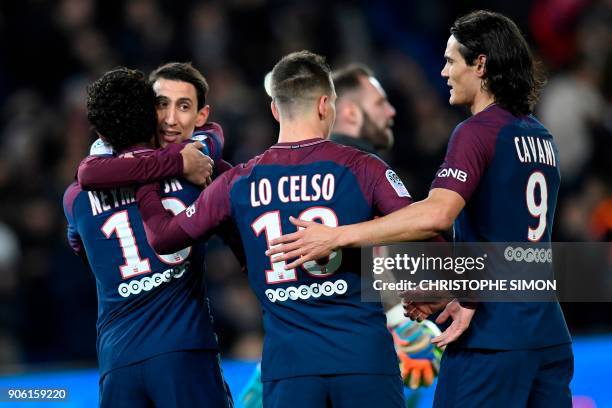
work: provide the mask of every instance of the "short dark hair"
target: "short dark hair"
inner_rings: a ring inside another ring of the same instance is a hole
[[[160,78],[185,82],[193,85],[196,91],[197,103],[197,109],[200,110],[206,105],[206,97],[209,90],[209,86],[204,76],[189,62],[170,62],[159,67],[149,74],[149,80],[152,84]]]
[[[474,65],[478,55],[482,54],[486,56],[484,87],[493,94],[497,103],[515,115],[524,115],[532,112],[545,81],[544,77],[533,57],[528,45],[515,23],[504,15],[489,11],[479,10],[470,13],[457,19],[451,27],[450,32],[460,44],[459,50],[468,65]]]
[[[270,86],[272,98],[278,106],[291,109],[295,105],[300,104],[316,96],[320,92],[331,94],[334,88],[331,79],[331,70],[324,57],[308,51],[303,50],[286,55],[275,65],[272,71]]]
[[[122,67],[107,72],[103,76],[87,87],[87,117],[94,129],[109,143],[118,151],[139,143],[149,143],[155,132],[157,124],[155,105],[155,95],[143,72]]]
[[[358,90],[362,85],[359,78],[368,78],[373,76],[373,71],[368,67],[362,64],[354,63],[334,71],[332,74],[332,78],[338,98],[340,98],[345,94],[352,91]]]

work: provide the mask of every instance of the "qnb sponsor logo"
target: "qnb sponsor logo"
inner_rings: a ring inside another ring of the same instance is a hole
[[[445,168],[440,170],[439,170],[436,176],[442,178],[447,178],[449,177],[454,178],[462,182],[466,182],[468,176],[466,172],[458,169],[450,168]]]
[[[531,262],[540,263],[552,263],[552,248],[545,249],[541,248],[527,248],[507,246],[504,251],[504,256],[507,261],[522,262],[533,263]]]
[[[305,300],[311,298],[318,298],[321,296],[331,296],[336,294],[340,295],[345,294],[348,288],[348,283],[344,280],[340,279],[334,282],[327,281],[323,283],[314,283],[310,285],[301,285],[298,287],[291,286],[291,287],[275,289],[266,289],[265,294],[272,303],[278,302],[283,302],[289,300],[296,300],[300,299]]]
[[[173,278],[178,279],[182,277],[189,266],[189,261],[183,264],[160,273],[156,273],[152,275],[140,279],[136,279],[123,283],[118,286],[118,293],[124,298],[141,293],[143,291],[149,291],[165,283],[170,282]]]

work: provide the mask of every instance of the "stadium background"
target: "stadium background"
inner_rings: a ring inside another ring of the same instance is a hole
[[[554,232],[554,241],[610,241],[612,233],[612,0],[559,0],[445,1],[441,0],[327,1],[237,0],[220,1],[110,0],[3,0],[0,4],[0,373],[0,386],[48,380],[55,373],[89,395],[97,396],[95,376],[95,338],[96,296],[94,278],[67,247],[61,197],[93,139],[85,116],[85,86],[108,69],[122,65],[147,71],[170,60],[190,61],[207,76],[210,86],[211,119],[222,124],[226,137],[225,158],[237,164],[263,151],[275,141],[277,132],[262,85],[264,75],[282,55],[304,48],[326,55],[333,69],[355,60],[373,67],[398,112],[395,121],[395,147],[384,157],[394,166],[415,198],[423,198],[442,158],[451,129],[468,115],[466,111],[447,106],[448,89],[440,74],[449,26],[457,16],[480,7],[505,13],[517,22],[548,72],[549,79],[536,113],[556,138],[560,151],[563,180]],[[209,247],[207,279],[224,358],[253,361],[260,355],[262,334],[259,307],[231,254],[214,240]],[[563,304],[570,329],[577,340],[575,390],[579,406],[612,406],[612,392],[601,381],[612,374],[612,338],[612,309],[609,304]],[[73,378],[61,370],[86,368]],[[239,378],[249,366],[237,364]],[[603,265],[602,272],[612,272],[612,267]],[[609,275],[602,285],[612,285]]]

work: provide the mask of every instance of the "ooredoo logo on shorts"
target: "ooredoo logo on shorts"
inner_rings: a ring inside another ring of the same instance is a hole
[[[345,294],[348,288],[348,283],[344,280],[340,279],[334,282],[328,281],[321,283],[314,283],[310,285],[301,285],[297,287],[292,286],[284,288],[272,289],[268,289],[264,292],[270,302],[276,303],[277,301],[282,302],[289,300],[305,300],[311,298],[317,298],[321,296],[331,296],[336,294],[340,295]]]

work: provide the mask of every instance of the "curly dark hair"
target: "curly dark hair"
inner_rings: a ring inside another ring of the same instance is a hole
[[[451,27],[450,32],[460,44],[459,50],[468,65],[474,65],[478,56],[482,54],[486,56],[484,87],[494,95],[496,102],[516,116],[531,113],[538,99],[541,89],[545,82],[544,76],[534,59],[527,43],[515,23],[504,15],[489,11],[479,10],[470,13],[457,19]]]
[[[141,143],[149,143],[154,135],[157,123],[155,105],[155,94],[145,75],[140,71],[122,67],[110,71],[87,87],[87,114],[89,121],[95,130],[117,151]]]

